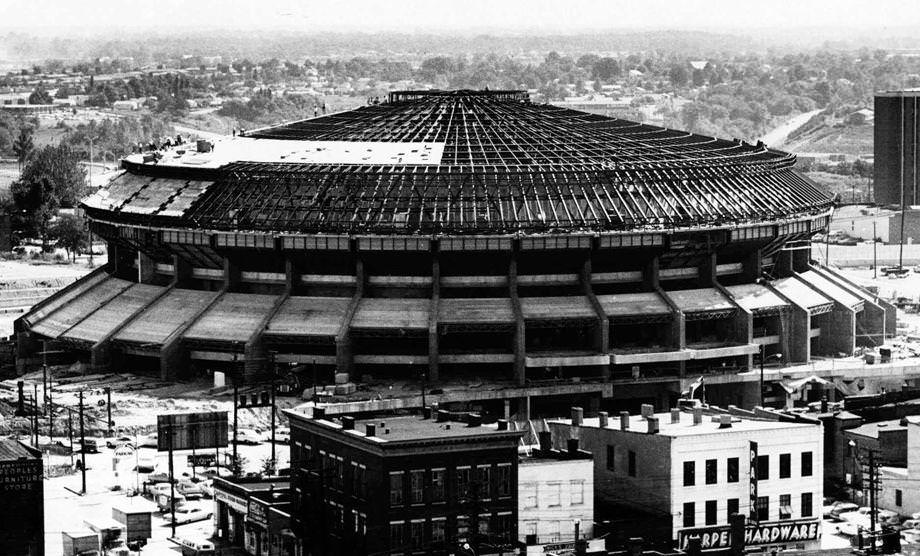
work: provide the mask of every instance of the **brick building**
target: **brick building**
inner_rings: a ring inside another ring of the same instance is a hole
[[[43,474],[42,458],[40,452],[15,440],[0,439],[0,497],[4,501],[0,506],[0,554],[7,556],[42,556],[44,551]]]
[[[506,422],[483,426],[477,414],[458,415],[439,410],[433,418],[429,409],[421,416],[408,415],[362,420],[347,416],[335,421],[327,419],[322,409],[314,408],[312,417],[293,410],[287,411],[291,424],[291,458],[293,489],[292,527],[314,554],[415,553],[443,553],[467,543],[481,548],[510,546],[517,540],[518,500],[517,488],[518,446],[523,433],[509,430]]]

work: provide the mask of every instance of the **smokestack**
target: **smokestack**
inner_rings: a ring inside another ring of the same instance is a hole
[[[670,411],[671,421],[672,425],[680,422],[681,413],[679,409],[675,408]]]
[[[450,418],[449,412],[445,410],[439,410],[438,409],[437,414],[436,422],[448,422]]]
[[[602,411],[598,413],[599,421],[599,427],[604,428],[608,427],[609,423],[608,418],[608,412],[606,412]]]
[[[580,407],[571,407],[571,421],[572,426],[581,426],[583,419],[583,409]]]
[[[508,429],[508,421],[504,419],[498,419],[497,422],[497,430],[500,431],[507,431]]]
[[[693,424],[698,425],[702,424],[703,416],[701,407],[693,407]]]
[[[549,431],[539,431],[538,434],[538,438],[540,450],[544,452],[548,452],[552,449],[551,432]]]
[[[578,453],[579,449],[579,440],[576,438],[571,438],[567,440],[567,445],[568,453],[573,455]]]
[[[732,420],[731,415],[719,415],[719,429],[729,428],[733,427],[732,426]]]
[[[641,416],[646,419],[654,416],[654,407],[650,404],[641,404]]]
[[[621,411],[620,414],[620,427],[621,431],[625,431],[629,429],[630,415],[628,411]]]
[[[376,433],[376,425],[372,423],[368,423],[367,425],[366,423],[366,431],[365,436],[368,437],[374,437]]]
[[[353,430],[355,423],[355,418],[351,416],[345,416],[341,418],[342,430]]]
[[[659,431],[659,421],[657,417],[647,417],[648,429],[648,434],[657,434]]]
[[[312,411],[312,415],[314,420],[324,420],[325,418],[325,412],[324,408],[316,407],[314,407]]]

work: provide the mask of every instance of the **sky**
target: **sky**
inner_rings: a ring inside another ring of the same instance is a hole
[[[96,34],[103,31],[153,29],[162,31],[193,28],[267,29],[278,28],[305,31],[493,32],[503,34],[595,31],[605,29],[631,29],[730,30],[807,27],[890,30],[920,27],[920,0],[440,0],[0,0],[0,28],[53,33],[63,31]]]

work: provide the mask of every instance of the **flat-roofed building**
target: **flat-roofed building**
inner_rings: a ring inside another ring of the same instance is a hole
[[[41,453],[34,449],[18,441],[10,439],[0,439],[0,498],[3,502],[0,506],[0,554],[7,556],[43,556],[44,550],[43,471]]]

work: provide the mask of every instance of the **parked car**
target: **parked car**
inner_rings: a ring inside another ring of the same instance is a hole
[[[174,514],[170,513],[164,514],[164,517],[167,523],[183,524],[206,520],[211,518],[214,512],[194,507],[186,506],[177,508]]]
[[[137,453],[137,460],[136,471],[140,473],[153,473],[156,468],[156,459],[154,454],[144,453]]]
[[[78,453],[83,453],[94,454],[99,453],[97,444],[95,439],[84,439],[82,445],[79,444],[75,445],[79,448],[75,451]]]
[[[214,492],[213,484],[210,480],[208,481],[202,481],[198,486],[204,498],[208,498],[209,499],[213,498]]]
[[[914,544],[920,543],[920,530],[916,529],[905,529],[899,532],[903,543]]]
[[[259,434],[255,431],[251,429],[238,429],[236,434],[238,444],[245,444],[256,445],[262,443],[262,439]]]
[[[849,512],[853,512],[859,509],[858,505],[850,502],[838,501],[823,507],[822,512],[823,517],[829,519],[841,519],[840,514]]]
[[[157,436],[154,432],[154,434],[149,434],[141,438],[138,447],[145,448],[158,448]]]
[[[842,521],[836,528],[838,533],[844,536],[851,537],[858,535],[859,531],[863,528],[862,524],[855,521]]]
[[[107,448],[114,449],[120,446],[124,445],[128,445],[134,448],[134,439],[126,436],[120,436],[122,437],[112,438],[106,439],[105,445]]]
[[[195,500],[200,499],[203,495],[202,491],[198,484],[196,484],[190,481],[184,481],[179,483],[178,483],[176,488],[177,492],[183,495],[187,500]]]
[[[286,427],[282,427],[275,430],[275,442],[281,444],[290,444],[290,429]]]
[[[901,522],[898,528],[902,530],[907,530],[911,529],[920,530],[920,520],[916,519],[908,519]]]

